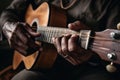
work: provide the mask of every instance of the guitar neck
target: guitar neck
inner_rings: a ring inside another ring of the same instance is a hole
[[[37,38],[36,39],[36,40],[45,42],[53,44],[52,37],[59,37],[65,34],[75,34],[79,36],[79,40],[81,47],[83,47],[85,50],[86,48],[87,50],[89,41],[91,30],[80,30],[80,32],[78,32],[71,30],[67,28],[63,28],[53,27],[38,27],[37,30],[37,32],[41,33],[41,36]]]

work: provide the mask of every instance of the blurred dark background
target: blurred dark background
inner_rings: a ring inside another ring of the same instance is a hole
[[[0,71],[7,67],[8,66],[12,64],[13,50],[10,48],[8,43],[6,39],[4,39],[4,40],[0,42]],[[12,0],[0,0],[0,16],[2,12],[9,4],[10,4]]]
[[[12,0],[0,0],[0,13],[10,4]]]

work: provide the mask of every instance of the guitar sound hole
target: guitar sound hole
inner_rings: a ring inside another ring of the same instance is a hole
[[[32,26],[31,27],[36,33],[37,30],[37,22],[33,22]]]

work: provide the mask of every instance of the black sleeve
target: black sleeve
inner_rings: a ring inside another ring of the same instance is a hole
[[[11,4],[1,13],[0,20],[0,27],[2,27],[3,26],[5,22],[13,22],[24,21],[24,16],[26,9],[29,4],[31,0],[13,0]]]
[[[92,25],[92,26],[94,29],[99,31],[100,29],[100,31],[103,30],[110,28],[113,29],[117,29],[116,25],[117,27],[117,25],[120,21],[120,1],[118,0],[102,0],[104,1],[100,0],[97,0],[95,4],[91,4],[90,7],[92,8],[90,8],[92,16],[93,16],[92,19],[94,19],[95,24]],[[88,21],[91,21],[91,19],[88,19]],[[92,3],[94,3],[93,1]]]
[[[116,25],[120,22],[120,0],[79,0],[74,6],[68,9],[68,11],[69,15],[76,19],[78,19],[84,23],[85,24],[92,28],[92,30],[101,31],[107,28],[112,28],[116,29]]]
[[[107,26],[106,24],[107,28],[112,28],[116,29],[118,27],[116,27],[119,22],[120,24],[120,1],[119,0],[115,0],[114,2],[113,0],[111,7],[108,9],[110,9],[108,13],[109,15],[108,14]]]
[[[20,21],[20,22],[24,21],[24,17],[26,10],[27,7],[32,0],[13,0],[9,6],[4,10],[3,11],[0,16],[0,41],[4,39],[5,38],[3,34],[2,36],[2,28],[6,22],[16,22]]]
[[[91,13],[93,16],[93,17],[95,24],[92,25],[94,29],[99,31],[104,30],[109,28],[110,29],[117,29],[117,25],[120,21],[120,1],[118,0],[106,0],[100,1],[102,0],[97,0],[95,5],[97,6],[95,6],[96,8],[91,9]],[[92,4],[91,6],[93,7]]]
[[[6,22],[12,23],[17,22],[24,22],[25,16],[26,11],[29,4],[33,4],[32,5],[33,8],[41,3],[45,1],[48,2],[52,1],[51,2],[53,1],[51,0],[13,0],[9,6],[4,10],[3,11],[0,16],[0,40],[3,39],[1,38],[5,36],[2,36],[2,28]]]

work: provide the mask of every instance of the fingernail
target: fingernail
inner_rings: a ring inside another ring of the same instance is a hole
[[[72,25],[70,22],[68,25],[69,29]]]
[[[52,38],[53,42],[55,41],[55,37]]]

